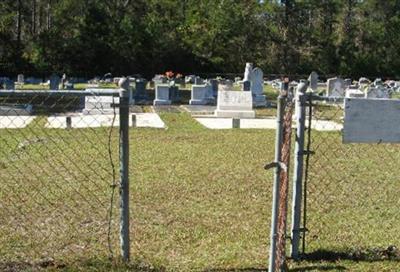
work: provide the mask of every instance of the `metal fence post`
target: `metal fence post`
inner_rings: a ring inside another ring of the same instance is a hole
[[[283,136],[283,124],[284,106],[286,97],[279,95],[277,102],[277,123],[275,145],[275,157],[274,161],[275,165],[274,177],[273,192],[272,213],[271,226],[269,262],[269,272],[275,272],[276,252],[276,241],[278,233],[277,232],[279,201],[280,175],[281,170],[279,165],[281,161],[282,138]]]
[[[292,223],[291,236],[292,240],[291,247],[291,257],[298,260],[299,256],[300,229],[301,211],[302,190],[303,168],[304,142],[305,132],[306,108],[306,97],[305,92],[307,88],[307,84],[302,83],[297,87],[296,100],[296,122],[297,126],[296,135],[296,139],[294,153],[294,163],[293,186],[292,209]]]
[[[121,176],[120,185],[120,238],[121,254],[124,261],[129,261],[130,255],[129,219],[129,97],[130,99],[129,90],[129,80],[126,78],[122,78],[118,84],[122,88],[120,92],[120,100],[119,102],[120,106],[119,110],[120,126],[119,130],[120,134],[119,139],[120,168],[120,178]]]

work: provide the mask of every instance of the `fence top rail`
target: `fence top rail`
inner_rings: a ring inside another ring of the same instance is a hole
[[[342,103],[344,101],[344,97],[335,97],[323,96],[317,95],[313,93],[308,93],[309,96],[311,96],[312,100],[318,101],[322,101],[338,103]]]
[[[119,96],[122,89],[88,89],[84,90],[0,90],[0,97],[16,97],[37,96],[76,96]]]

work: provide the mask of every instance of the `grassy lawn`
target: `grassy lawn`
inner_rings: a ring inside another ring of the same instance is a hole
[[[15,271],[45,269],[51,271],[262,271],[267,268],[268,256],[273,172],[264,170],[262,165],[273,160],[275,131],[271,130],[206,130],[185,113],[162,113],[161,117],[168,126],[168,130],[142,129],[130,129],[131,233],[132,263],[126,267],[115,258],[110,262],[107,246],[108,214],[113,176],[108,154],[108,142],[109,128],[64,130],[43,128],[46,118],[38,118],[25,129],[1,130],[0,137],[0,245],[0,271],[12,267]],[[385,249],[391,245],[400,246],[399,182],[400,149],[395,145],[342,145],[339,132],[313,132],[313,147],[316,153],[311,159],[310,177],[308,189],[308,210],[307,259],[299,263],[288,262],[292,271],[396,271],[400,264],[397,257],[385,257]],[[118,192],[116,194],[111,237],[114,255],[118,255]],[[111,131],[111,152],[114,162],[118,162],[118,128]],[[116,179],[119,170],[116,163]]]

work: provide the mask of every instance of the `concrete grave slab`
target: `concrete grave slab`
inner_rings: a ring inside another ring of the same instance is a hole
[[[37,116],[0,116],[0,129],[17,129],[24,128],[32,122],[36,117]]]
[[[114,120],[114,126],[117,127],[119,126],[119,117],[117,114],[114,119],[114,115],[109,114],[107,115],[103,114],[99,115],[75,115],[69,116],[70,120],[70,128],[89,128],[108,127],[112,126]],[[165,123],[161,119],[156,113],[136,113],[136,127],[159,128],[166,128]],[[46,128],[56,128],[67,129],[67,115],[60,116],[49,116],[45,125]],[[132,113],[129,119],[129,125],[132,126]]]
[[[197,105],[181,105],[181,109],[182,108],[193,115],[212,115],[214,112],[216,108],[216,106]]]
[[[240,128],[245,129],[276,129],[276,118],[267,118],[265,119],[240,119]],[[212,129],[231,129],[233,126],[232,118],[218,118],[202,117],[198,117],[194,119],[207,128]],[[312,129],[319,131],[340,131],[343,127],[342,125],[332,121],[316,120],[312,120]],[[295,129],[296,124],[292,125]]]

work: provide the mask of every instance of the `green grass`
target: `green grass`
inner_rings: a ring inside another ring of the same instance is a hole
[[[273,160],[275,131],[271,130],[206,130],[185,113],[162,113],[161,117],[168,126],[168,130],[142,129],[130,129],[130,165],[132,262],[126,266],[117,260],[109,261],[107,247],[107,217],[111,191],[112,175],[107,146],[109,128],[68,130],[44,129],[45,118],[39,118],[25,129],[1,130],[0,137],[0,232],[0,270],[6,266],[28,271],[41,268],[53,271],[261,271],[267,268],[269,241],[273,172],[264,170],[262,165]],[[398,211],[400,189],[398,163],[400,156],[399,147],[391,145],[342,145],[339,132],[313,132],[313,147],[316,153],[311,159],[309,190],[307,253],[315,253],[300,263],[288,262],[292,271],[396,271],[400,264],[374,253],[374,248],[386,248],[391,245],[398,245],[400,238],[400,215]],[[115,204],[112,226],[113,252],[118,256],[118,210]],[[118,158],[118,129],[111,133],[112,155],[115,162]],[[361,257],[356,261],[351,260],[358,251]]]

